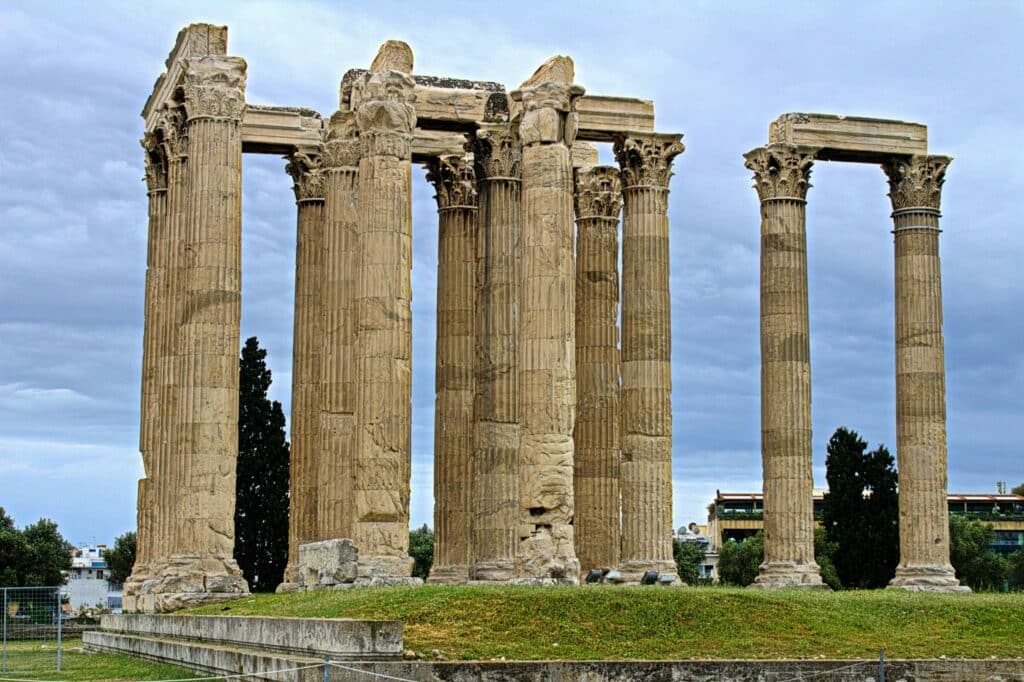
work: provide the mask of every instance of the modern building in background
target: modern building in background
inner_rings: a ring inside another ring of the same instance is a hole
[[[74,549],[72,557],[72,568],[68,573],[65,585],[65,593],[68,597],[68,603],[72,612],[92,608],[121,612],[121,585],[108,583],[109,571],[104,555],[107,550],[107,545],[90,545]]]
[[[1018,550],[1024,550],[1024,496],[1009,494],[961,494],[951,493],[946,497],[950,515],[961,515],[991,523],[995,530],[997,540],[989,548],[998,554],[1008,555]],[[759,493],[736,493],[716,491],[716,498],[709,507],[707,534],[712,547],[716,552],[722,543],[732,539],[740,542],[763,530],[763,495]],[[820,524],[825,490],[813,490],[813,506],[815,522]]]

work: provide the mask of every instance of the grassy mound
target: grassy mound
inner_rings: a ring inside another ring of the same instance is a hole
[[[204,614],[391,619],[404,621],[405,647],[427,657],[436,648],[449,660],[628,659],[679,659],[874,658],[882,648],[890,658],[949,658],[1024,657],[1024,594],[1006,595],[909,593],[897,590],[831,593],[791,591],[765,592],[723,588],[458,586],[427,586],[340,590],[283,595],[259,595],[189,611]]]

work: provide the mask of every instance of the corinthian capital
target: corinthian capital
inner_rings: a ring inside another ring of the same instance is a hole
[[[392,71],[366,73],[356,87],[359,91],[358,105],[355,111],[355,119],[364,152],[368,155],[391,155],[407,159],[411,154],[411,135],[416,123],[415,109],[412,104],[415,100],[414,90],[415,82],[409,74]]]
[[[481,179],[503,178],[508,179],[519,179],[521,174],[522,149],[513,124],[501,124],[489,125],[485,124],[480,126],[475,136],[471,141],[476,173]]]
[[[324,188],[324,176],[322,171],[320,157],[294,151],[289,157],[285,170],[293,179],[294,183],[293,188],[297,202],[317,200],[323,200],[325,195]]]
[[[814,150],[787,144],[774,144],[752,150],[744,155],[745,167],[753,171],[754,186],[761,200],[784,198],[806,199],[807,190],[811,187],[809,180],[814,159]]]
[[[436,198],[439,210],[454,208],[475,208],[477,204],[477,193],[473,159],[469,157],[457,155],[445,155],[432,159],[428,167],[427,180],[434,185],[436,192]]]
[[[338,111],[330,117],[324,136],[322,164],[325,169],[357,166],[359,159],[359,146],[358,133],[353,112],[349,111]]]
[[[684,151],[685,147],[681,141],[682,134],[657,134],[653,133],[620,138],[614,142],[614,152],[622,172],[622,180],[625,188],[648,186],[668,189],[669,181],[673,174],[672,165],[675,158]]]
[[[917,155],[907,158],[892,158],[882,166],[888,178],[890,189],[889,195],[894,211],[916,208],[940,209],[941,189],[944,183],[946,170],[952,159],[951,157],[931,155]]]
[[[167,159],[165,147],[160,143],[159,136],[154,133],[147,133],[140,142],[145,152],[144,160],[145,172],[145,179],[148,191],[153,192],[167,189]]]
[[[185,68],[185,79],[184,84],[185,106],[189,120],[197,118],[215,118],[241,120],[245,112],[246,61],[237,57],[207,56],[196,59],[188,59]]]
[[[551,81],[544,81],[534,85],[526,86],[512,92],[511,96],[513,100],[522,104],[522,115],[519,127],[519,136],[524,145],[561,142],[570,146],[575,139],[578,126],[578,116],[575,110],[575,102],[585,91],[580,85]]]
[[[577,220],[588,218],[606,218],[617,219],[622,203],[622,187],[620,170],[612,166],[597,166],[576,171],[575,206]]]
[[[187,138],[186,115],[182,106],[178,104],[165,104],[159,112],[154,132],[158,136],[168,158],[172,160],[187,155]]]

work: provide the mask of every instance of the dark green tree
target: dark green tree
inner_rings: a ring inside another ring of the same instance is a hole
[[[844,589],[839,578],[833,560],[837,547],[836,543],[829,541],[824,528],[817,526],[814,530],[814,545],[815,561],[819,565],[821,578],[831,589],[836,590]]]
[[[1012,494],[1020,496],[1024,496],[1024,483],[1023,483],[1013,488],[1011,491]]]
[[[28,553],[24,538],[21,532],[15,527],[14,521],[0,506],[0,586],[22,586],[21,575],[23,562]]]
[[[69,571],[72,565],[71,556],[73,548],[61,535],[55,522],[44,518],[24,528],[21,533],[25,543],[26,553],[22,564],[19,584],[23,586],[54,586],[63,584],[65,579],[64,571]]]
[[[995,532],[992,524],[958,515],[950,515],[950,560],[960,582],[975,591],[1000,591],[1011,572],[1011,564],[1007,559],[990,550],[990,545],[995,541]]]
[[[433,562],[434,544],[434,532],[425,524],[418,529],[409,532],[409,554],[414,560],[412,576],[421,578],[425,580],[428,576]]]
[[[700,567],[704,563],[706,555],[704,547],[699,542],[685,542],[678,539],[673,539],[673,553],[679,576],[681,581],[689,585],[696,585],[700,580]]]
[[[273,591],[282,580],[288,554],[289,482],[289,445],[285,433],[285,419],[280,403],[268,400],[267,393],[272,381],[271,373],[266,364],[267,351],[260,348],[257,337],[249,337],[241,351],[240,368],[239,423],[239,454],[237,463],[234,555],[253,592]]]
[[[758,533],[738,543],[731,539],[723,544],[719,550],[718,571],[719,581],[725,584],[744,587],[753,583],[758,574],[760,565],[763,561],[763,538],[762,533]]]
[[[1008,558],[1010,566],[1008,577],[1008,586],[1014,590],[1024,590],[1024,550],[1018,550],[1011,554]]]
[[[893,576],[899,557],[897,475],[893,458],[883,444],[873,451],[867,452],[867,443],[854,431],[840,426],[829,440],[826,461],[826,474],[828,489],[824,497],[822,520],[826,541],[835,547],[830,558],[842,586],[853,589],[885,587]]]
[[[104,556],[109,570],[108,582],[115,584],[123,584],[131,574],[135,562],[136,552],[136,533],[131,530],[115,538],[114,547],[107,550]]]

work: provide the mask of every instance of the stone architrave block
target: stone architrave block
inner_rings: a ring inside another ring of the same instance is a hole
[[[358,551],[350,539],[334,539],[301,545],[299,549],[300,580],[307,589],[317,586],[326,587],[355,581],[358,575]]]

